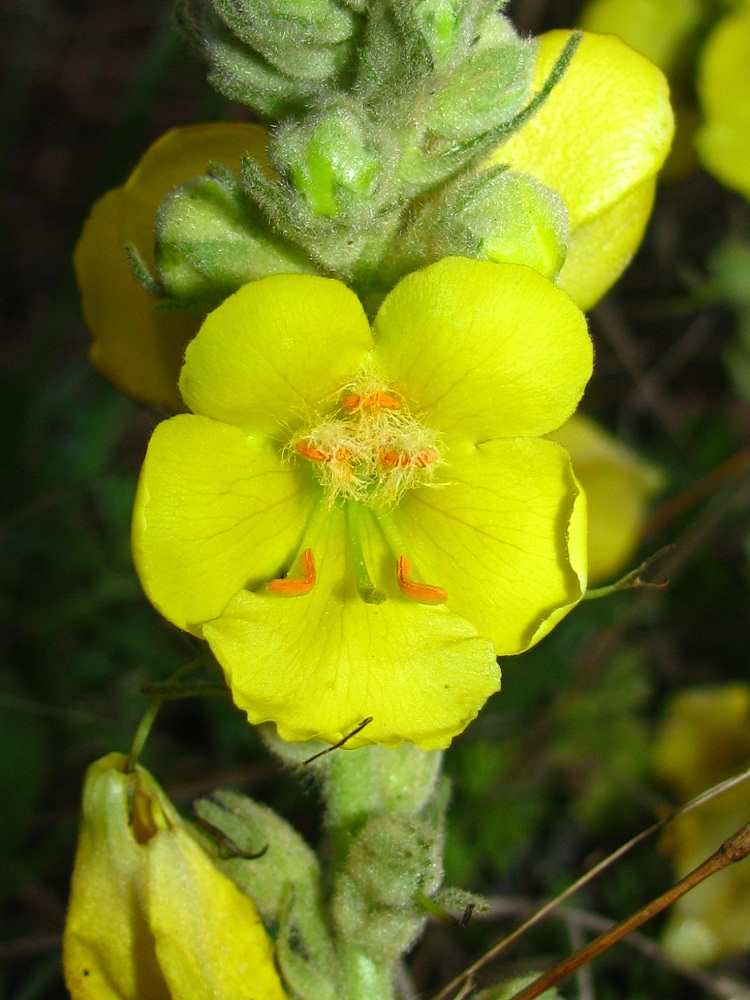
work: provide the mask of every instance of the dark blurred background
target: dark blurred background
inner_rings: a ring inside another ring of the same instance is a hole
[[[139,688],[144,681],[163,679],[191,656],[187,645],[149,608],[129,561],[128,528],[135,481],[149,432],[158,418],[119,395],[87,365],[88,334],[79,312],[70,253],[92,202],[108,188],[123,182],[149,143],[173,125],[242,115],[208,90],[201,68],[175,36],[167,0],[4,0],[0,6],[0,280],[1,310],[0,563],[0,996],[10,1000],[59,1000],[65,996],[60,969],[60,941],[74,848],[81,780],[87,764],[110,749],[126,750],[147,703]],[[747,206],[700,171],[662,190],[647,240],[629,273],[591,318],[599,365],[587,397],[587,409],[665,468],[670,487],[643,553],[675,540],[680,545],[669,566],[670,591],[629,592],[582,608],[535,651],[504,667],[505,690],[449,753],[448,769],[456,780],[448,855],[449,878],[489,895],[512,922],[538,898],[563,888],[590,863],[650,822],[665,800],[648,776],[648,742],[669,692],[692,683],[746,678],[750,652],[747,536],[749,407],[728,380],[721,352],[734,335],[734,316],[721,308],[683,308],[688,290],[705,279],[710,253],[730,231],[750,232]],[[228,700],[216,699],[167,705],[143,757],[180,808],[217,787],[237,787],[277,807],[315,841],[320,832],[316,791],[284,776]],[[477,921],[466,933],[435,925],[416,950],[413,964],[420,989],[439,986],[513,923]],[[652,845],[589,892],[582,904],[592,912],[622,917],[671,883],[669,863]],[[604,960],[595,998],[704,996],[700,988],[636,953],[621,951]],[[509,11],[525,32],[575,24],[578,2],[517,0]],[[510,966],[571,949],[570,935],[556,924],[511,954]]]

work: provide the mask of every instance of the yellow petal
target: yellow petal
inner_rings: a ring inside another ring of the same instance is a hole
[[[590,32],[613,34],[669,74],[678,67],[680,61],[685,62],[691,50],[686,45],[703,20],[703,6],[700,0],[593,0],[585,6],[580,19],[581,27]]]
[[[124,756],[111,753],[89,767],[85,781],[81,827],[63,943],[64,973],[73,1000],[228,1000],[286,1000],[274,966],[272,947],[252,901],[218,870],[194,840],[154,779],[142,767],[126,774]]]
[[[531,438],[491,442],[452,455],[443,484],[408,492],[396,508],[380,517],[387,536],[392,524],[398,534],[392,545],[402,545],[424,579],[448,590],[447,608],[471,621],[481,633],[490,636],[499,655],[517,654],[537,641],[581,599],[586,584],[585,505],[577,506],[579,492],[566,451],[550,442]]]
[[[205,1000],[210,997],[219,1000],[286,1000],[274,963],[273,949],[254,904],[227,878],[220,876],[212,862],[184,829],[178,826],[172,836],[158,834],[149,845],[149,875],[146,907],[150,926],[156,942],[156,954],[173,1000]]]
[[[582,310],[589,310],[617,280],[629,264],[642,238],[652,210],[656,188],[656,179],[652,178],[632,191],[600,216],[580,226],[572,232],[567,256],[556,282],[557,286],[566,291]]]
[[[199,333],[189,347],[180,381],[182,396],[193,411],[256,431],[275,433],[310,414],[311,409],[334,408],[336,394],[360,371],[372,346],[371,329],[357,296],[340,281],[309,275],[275,275],[245,285],[208,316]]]
[[[110,754],[90,766],[85,779],[79,838],[63,943],[63,959],[66,984],[74,1000],[133,1000],[145,996],[160,1000],[172,1000],[155,956],[153,943],[143,909],[146,875],[146,858],[128,823],[128,789],[131,783],[122,772],[124,758],[118,754]],[[102,911],[106,900],[106,917]]]
[[[447,439],[475,442],[497,437],[538,436],[562,424],[574,410],[591,373],[592,348],[584,317],[568,296],[527,266],[448,258],[404,278],[384,301],[373,324],[378,371],[411,403],[427,425],[443,432]]]
[[[560,193],[569,212],[573,242],[578,229],[606,215],[621,200],[655,176],[667,155],[674,127],[665,77],[657,68],[613,36],[585,35],[568,69],[538,113],[492,155],[490,163],[508,163],[512,168],[527,172]],[[619,235],[612,246],[599,242],[606,252],[594,255],[587,261],[591,271],[586,295],[576,302],[586,309],[607,290],[617,269],[615,261],[627,261],[634,251],[640,238],[639,226]],[[542,36],[535,74],[536,87],[542,84],[571,33],[557,30]]]
[[[697,83],[700,102],[706,121],[696,134],[696,145],[702,164],[721,181],[750,199],[750,67],[747,62],[750,51],[750,9],[743,9],[721,21],[709,37],[703,49]]]
[[[185,408],[176,387],[185,347],[196,332],[201,321],[158,310],[155,298],[138,284],[126,261],[124,245],[132,242],[153,267],[153,226],[158,207],[165,194],[173,187],[205,172],[210,162],[217,161],[239,171],[241,156],[249,152],[265,163],[265,130],[255,125],[222,123],[169,130],[148,150],[124,186],[109,191],[94,206],[75,251],[74,260],[84,316],[95,340],[91,349],[91,363],[121,390],[145,403],[175,412]]]
[[[659,469],[643,460],[633,451],[597,426],[592,420],[577,414],[550,437],[568,450],[575,474],[586,492],[588,512],[588,549],[589,583],[594,584],[612,578],[617,572],[628,568],[627,564],[638,546],[647,515],[649,500],[664,487],[664,477]]]
[[[240,593],[218,620],[205,624],[204,635],[224,670],[235,701],[253,723],[274,721],[283,739],[297,741],[316,737],[334,743],[352,731],[367,716],[373,721],[346,746],[351,748],[371,742],[393,747],[407,739],[427,750],[445,747],[475,716],[489,695],[498,689],[500,676],[492,644],[464,619],[442,607],[419,604],[404,597],[396,584],[396,561],[367,510],[361,515],[362,539],[367,564],[375,583],[388,594],[383,604],[367,604],[359,597],[351,573],[344,512],[335,508],[301,543],[313,551],[318,579],[309,595],[285,598],[269,593]]]
[[[256,586],[279,575],[298,549],[310,508],[320,498],[307,467],[282,463],[279,446],[265,437],[251,437],[237,427],[187,413],[161,423],[154,432],[142,469],[133,513],[132,544],[134,560],[144,591],[158,610],[178,627],[200,634],[200,623],[220,615],[229,600],[242,588]]]

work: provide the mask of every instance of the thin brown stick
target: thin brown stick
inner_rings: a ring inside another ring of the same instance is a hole
[[[545,904],[531,917],[456,977],[433,998],[433,1000],[447,1000],[462,983],[473,977],[476,972],[494,959],[528,930],[542,920],[564,901],[640,843],[663,828],[679,816],[691,811],[713,798],[750,777],[750,768],[744,772],[722,782],[705,791],[663,819],[658,821],[626,842],[574,882],[554,899]]]
[[[547,990],[615,944],[628,934],[648,921],[708,877],[750,854],[750,823],[724,841],[717,851],[667,891],[609,930],[602,934],[513,996],[510,1000],[534,1000]]]

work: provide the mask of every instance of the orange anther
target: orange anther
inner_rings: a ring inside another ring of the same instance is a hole
[[[302,440],[296,443],[295,447],[298,453],[313,461],[322,462],[331,462],[346,463],[351,456],[351,450],[345,447],[340,447],[333,451],[324,451],[314,446],[306,441]]]
[[[330,460],[329,455],[304,440],[301,440],[296,443],[295,447],[298,453],[311,460],[321,462]]]
[[[404,453],[400,453],[395,451],[386,451],[382,450],[378,452],[378,459],[381,466],[385,468],[404,468],[411,464],[411,459],[409,455]]]
[[[383,391],[377,391],[363,396],[358,394],[348,396],[343,400],[342,404],[345,409],[355,409],[359,408],[368,409],[389,409],[393,410],[400,409],[400,402],[394,397]]]
[[[441,587],[433,585],[416,583],[411,580],[411,561],[405,556],[399,556],[397,560],[397,581],[400,589],[405,596],[419,603],[428,604],[437,604],[444,603],[448,598],[448,593]]]
[[[311,592],[316,582],[316,568],[312,550],[308,548],[301,555],[301,566],[304,576],[297,578],[288,577],[271,580],[267,585],[267,589],[278,596],[289,597],[304,596]]]
[[[439,453],[433,449],[425,449],[416,455],[413,460],[414,465],[418,468],[424,468],[433,463],[439,459]]]
[[[378,454],[378,459],[381,466],[385,468],[405,468],[411,465],[417,468],[424,468],[438,460],[439,456],[438,452],[433,449],[426,449],[414,455],[393,451],[387,451],[381,450]]]

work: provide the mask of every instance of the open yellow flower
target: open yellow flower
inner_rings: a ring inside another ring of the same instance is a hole
[[[654,198],[656,175],[668,153],[674,129],[667,82],[660,70],[615,37],[585,33],[568,70],[537,113],[495,153],[490,163],[507,163],[515,170],[526,172],[560,194],[569,213],[571,234],[567,257],[556,282],[586,311],[609,289],[629,263],[642,238]],[[571,32],[555,31],[542,35],[535,71],[535,86],[542,86]]]
[[[702,164],[723,183],[741,193],[746,199],[750,199],[750,67],[747,62],[750,51],[750,7],[745,7],[721,20],[708,38],[702,51],[697,80],[698,95],[704,117],[704,123],[696,135],[696,145]]]
[[[528,267],[449,258],[404,278],[384,301],[371,329],[359,300],[340,282],[315,276],[279,275],[246,285],[211,314],[188,349],[179,387],[191,412],[157,426],[142,470],[133,520],[133,553],[144,590],[160,612],[176,625],[206,638],[226,673],[235,701],[255,724],[272,719],[283,738],[338,740],[368,716],[373,720],[356,742],[394,745],[408,739],[428,749],[443,746],[467,725],[500,682],[494,654],[515,654],[537,641],[580,599],[585,585],[585,511],[567,454],[559,445],[539,438],[564,422],[574,409],[591,373],[592,351],[584,317],[565,294]]]
[[[657,467],[645,461],[636,453],[588,418],[577,414],[550,437],[568,450],[575,474],[586,494],[588,519],[588,579],[590,585],[610,580],[621,570],[629,568],[627,564],[638,546],[646,520],[649,501],[664,487],[664,476]]]
[[[252,901],[218,870],[192,836],[152,776],[140,766],[126,774],[124,756],[113,752],[90,766],[85,779],[80,833],[63,944],[65,981],[73,1000],[264,1000],[287,1000],[275,968],[272,946]]]
[[[172,129],[151,146],[124,185],[106,193],[93,207],[73,256],[85,320],[94,338],[90,353],[91,364],[122,391],[143,402],[174,412],[185,409],[176,386],[186,346],[200,327],[201,317],[190,317],[159,309],[157,299],[139,284],[126,261],[125,246],[130,243],[138,249],[149,266],[153,267],[154,222],[160,203],[172,188],[204,173],[214,160],[238,171],[242,156],[249,152],[265,163],[266,131],[256,125],[221,123]]]

